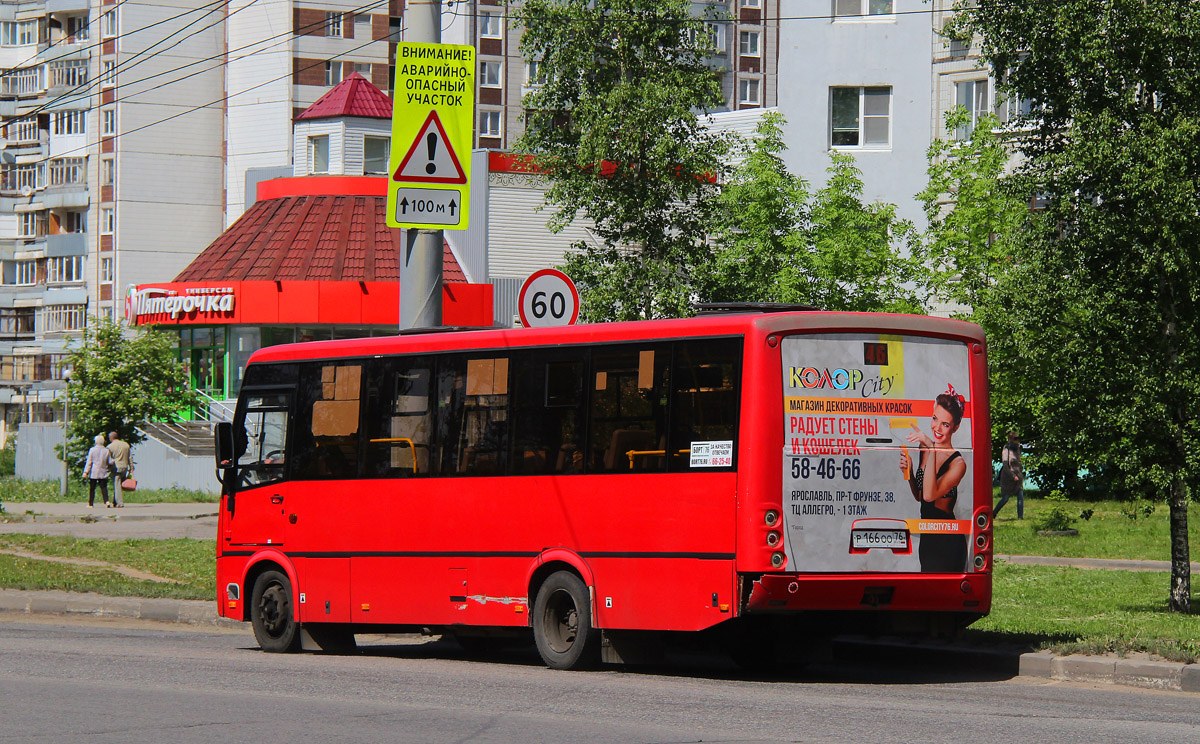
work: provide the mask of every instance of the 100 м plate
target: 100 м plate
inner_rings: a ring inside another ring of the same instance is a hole
[[[456,189],[401,188],[397,190],[395,219],[400,222],[411,222],[432,224],[457,225],[462,221],[460,192]]]

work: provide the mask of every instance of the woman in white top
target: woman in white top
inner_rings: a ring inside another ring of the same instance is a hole
[[[94,445],[88,452],[83,476],[89,480],[89,508],[94,507],[94,498],[97,485],[101,489],[102,497],[106,508],[111,506],[108,500],[108,482],[113,464],[112,456],[104,445],[104,439],[103,435],[97,435],[94,440]]]

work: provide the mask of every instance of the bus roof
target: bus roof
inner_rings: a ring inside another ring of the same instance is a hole
[[[254,352],[249,364],[300,360],[487,349],[520,348],[557,345],[611,343],[623,341],[646,341],[703,336],[719,336],[800,332],[862,332],[924,335],[984,343],[984,333],[978,325],[964,321],[929,316],[810,311],[803,312],[711,314],[692,318],[584,324],[563,327],[466,330],[404,334],[393,336],[310,342],[267,347]]]

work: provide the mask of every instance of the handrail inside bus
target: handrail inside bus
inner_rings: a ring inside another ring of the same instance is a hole
[[[667,450],[663,449],[659,450],[630,450],[625,453],[629,459],[630,465],[630,469],[632,470],[634,466],[634,460],[637,455],[654,455],[665,456]],[[690,449],[679,449],[676,456],[690,453]]]
[[[400,437],[402,438],[386,438],[370,439],[369,443],[398,443],[407,444],[412,451],[412,470],[413,474],[417,474],[417,458],[415,450],[415,444],[411,438]]]

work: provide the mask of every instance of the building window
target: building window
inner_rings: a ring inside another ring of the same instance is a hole
[[[339,37],[343,36],[342,23],[342,15],[340,12],[328,11],[326,14],[326,36],[330,36]]]
[[[44,163],[31,163],[29,164],[20,164],[4,167],[3,189],[22,191],[44,188]]]
[[[45,211],[30,211],[18,213],[18,237],[23,238],[35,238],[43,236],[46,232],[47,219]]]
[[[103,14],[101,21],[101,30],[102,38],[109,38],[117,36],[117,31],[118,27],[116,10],[112,10]]]
[[[37,141],[39,138],[39,131],[36,118],[19,119],[8,126],[6,135],[8,139],[19,142],[24,142]]]
[[[37,260],[20,260],[10,262],[12,269],[11,277],[7,283],[18,286],[29,286],[37,283]]]
[[[739,33],[739,51],[742,56],[759,56],[759,32],[753,31],[743,31]]]
[[[65,135],[84,134],[86,130],[86,112],[81,110],[55,111],[52,116],[52,133],[56,135]]]
[[[74,234],[86,232],[87,216],[87,211],[77,211],[73,210],[65,212],[61,221],[60,226],[64,232]]]
[[[499,87],[501,84],[501,62],[495,61],[482,61],[480,64],[480,85],[486,87]]]
[[[546,79],[544,72],[541,68],[541,64],[540,60],[529,60],[526,65],[526,87],[532,87],[545,85]]]
[[[76,42],[86,41],[89,37],[89,27],[88,18],[86,15],[68,16],[67,23],[67,28],[68,36]]]
[[[100,210],[101,234],[108,235],[112,235],[115,231],[115,209],[111,207],[102,207]]]
[[[498,111],[480,111],[479,118],[479,137],[500,137],[501,113]]]
[[[956,106],[964,108],[968,116],[965,123],[956,128],[955,139],[962,141],[970,139],[979,117],[988,112],[988,81],[985,79],[960,82],[955,83]]]
[[[390,137],[364,136],[364,174],[387,174],[389,169],[390,147]]]
[[[112,257],[105,257],[101,259],[100,274],[100,283],[112,284],[114,280],[114,261]]]
[[[329,172],[329,135],[308,137],[308,173],[313,174],[321,174]]]
[[[760,104],[760,81],[757,79],[741,79],[739,82],[739,102],[743,104]]]
[[[480,13],[479,22],[480,36],[490,38],[500,38],[502,35],[502,18],[500,13],[494,12],[484,11]]]
[[[32,336],[35,331],[35,308],[0,308],[0,336]]]
[[[43,325],[45,332],[58,332],[83,330],[85,320],[85,305],[52,305],[43,308]]]
[[[888,15],[893,13],[893,0],[833,0],[833,9],[835,17],[879,15]]]
[[[7,21],[0,24],[0,46],[18,46],[36,43],[37,39],[37,21],[32,19],[27,21]]]
[[[115,161],[111,158],[103,158],[101,161],[101,186],[112,186],[115,182]]]
[[[116,113],[115,109],[102,109],[102,135],[114,135],[117,129],[116,122]]]
[[[88,80],[88,60],[68,60],[66,61],[53,61],[48,64],[50,87],[76,87],[86,84]]]
[[[740,0],[740,6],[747,8],[760,8],[760,0]]]
[[[835,87],[830,89],[831,121],[831,146],[836,147],[857,147],[876,148],[887,147],[890,143],[890,117],[891,87]]]
[[[343,65],[341,61],[335,60],[327,60],[325,63],[325,86],[335,86],[343,80]]]
[[[116,83],[115,60],[103,60],[102,65],[101,81],[103,89],[113,87]]]
[[[47,283],[76,283],[84,281],[84,256],[72,256],[70,257],[59,257],[47,259]]]
[[[86,159],[81,157],[75,158],[63,158],[51,160],[49,164],[49,186],[86,185]]]
[[[1007,126],[1017,125],[1022,120],[1026,120],[1032,117],[1033,112],[1032,99],[1026,98],[997,95],[997,101],[995,109],[995,113],[1000,124]]]
[[[42,81],[41,66],[21,68],[11,70],[0,79],[0,93],[8,95],[27,95],[39,92],[42,88]]]
[[[353,67],[355,72],[370,80],[372,75],[372,67],[371,63],[353,63]]]

